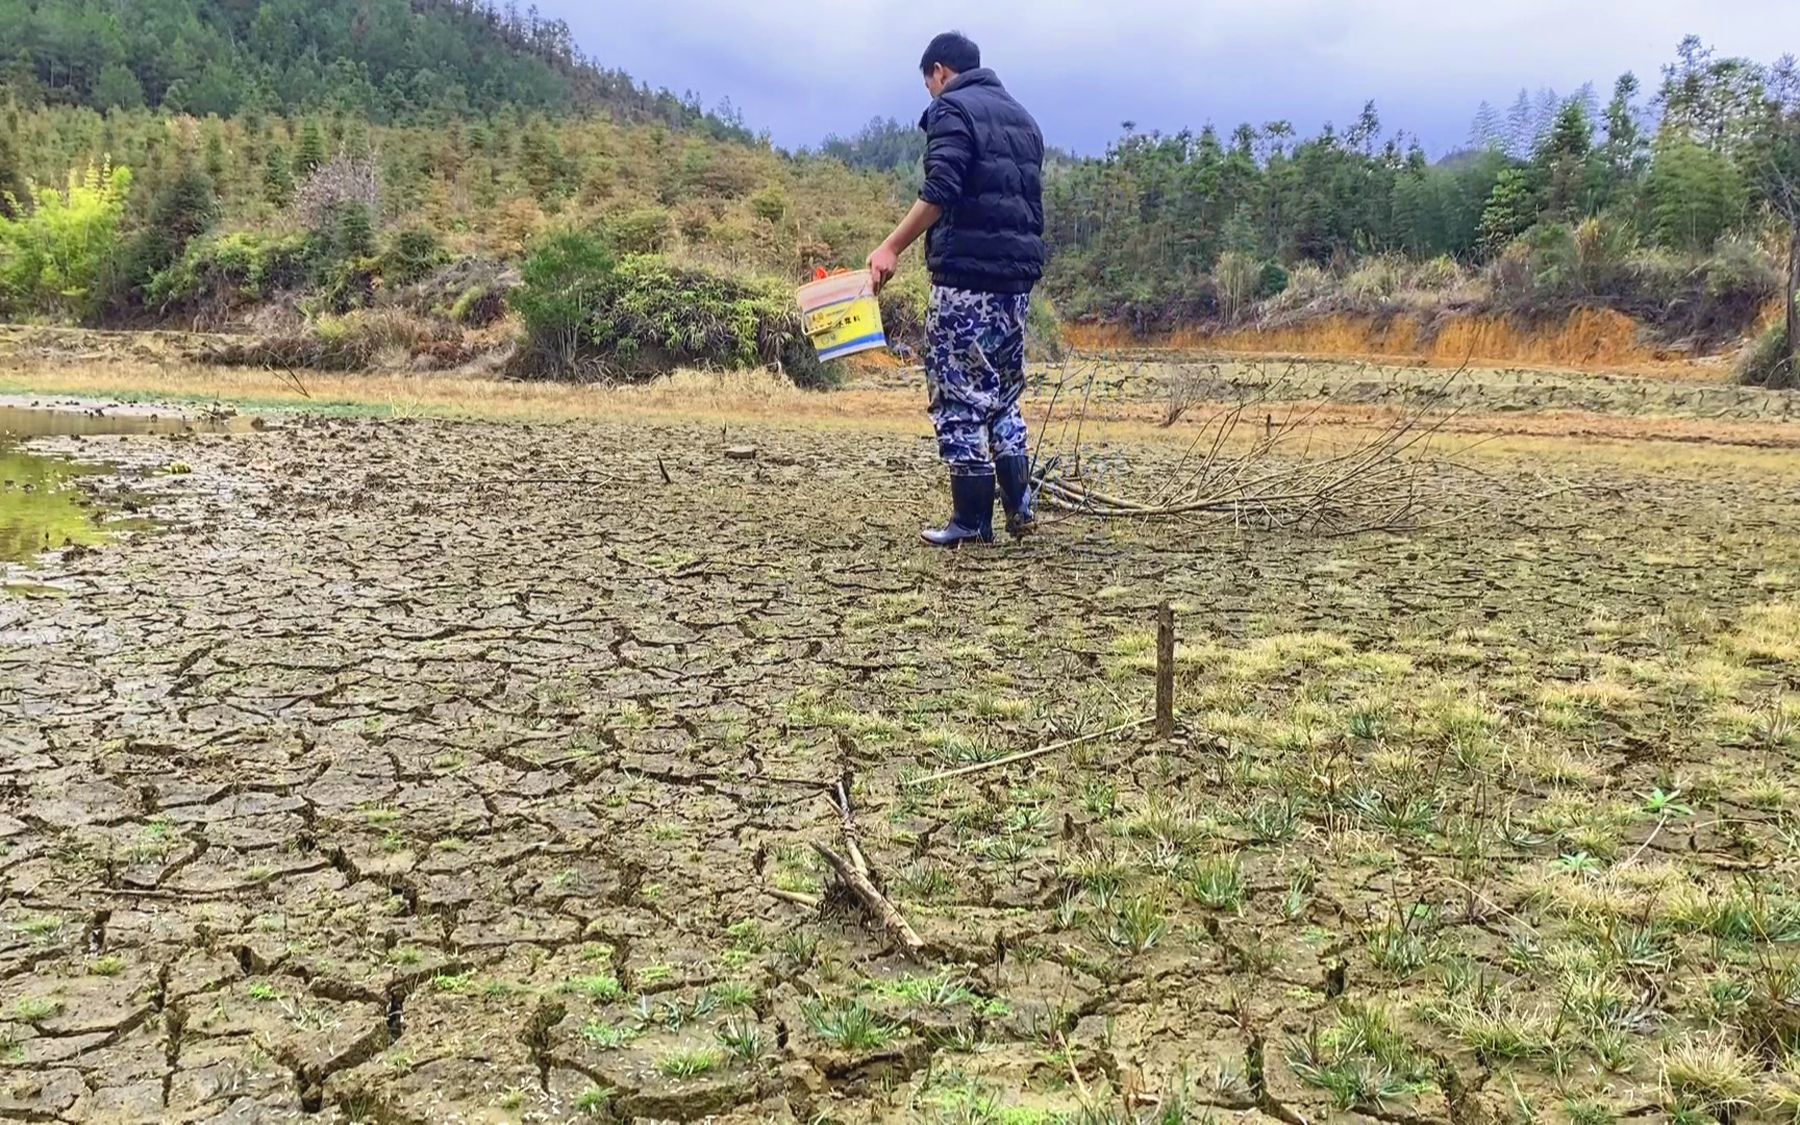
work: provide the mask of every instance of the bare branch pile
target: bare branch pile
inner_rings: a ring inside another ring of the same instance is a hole
[[[1168,400],[1158,421],[1167,428],[1187,416],[1200,417],[1199,430],[1172,472],[1158,472],[1148,485],[1091,471],[1095,461],[1082,446],[1099,364],[1066,364],[1050,409],[1074,390],[1070,380],[1083,381],[1080,404],[1061,419],[1061,435],[1038,450],[1036,478],[1041,506],[1073,514],[1115,519],[1201,519],[1330,536],[1415,527],[1445,497],[1433,481],[1438,465],[1429,452],[1456,411],[1447,408],[1448,389],[1461,372],[1452,373],[1435,388],[1351,425],[1332,425],[1328,441],[1323,427],[1337,403],[1294,385],[1294,367],[1272,378],[1224,379],[1217,365],[1177,365],[1167,376]],[[1142,366],[1123,383],[1142,380]],[[1201,403],[1220,404],[1205,416]]]

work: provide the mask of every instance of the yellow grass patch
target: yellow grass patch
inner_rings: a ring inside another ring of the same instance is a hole
[[[1790,664],[1800,662],[1800,603],[1782,601],[1769,603],[1751,607],[1744,612],[1736,628],[1725,641],[1725,647],[1742,658],[1753,662]]]

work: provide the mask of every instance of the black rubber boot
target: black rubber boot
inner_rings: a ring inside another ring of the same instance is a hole
[[[991,543],[993,539],[992,516],[997,483],[993,475],[969,476],[951,476],[951,485],[954,513],[947,526],[922,532],[921,539],[928,545],[944,548],[955,548],[967,542]]]
[[[995,458],[998,491],[1005,511],[1007,530],[1015,537],[1024,536],[1036,528],[1035,499],[1031,486],[1030,457],[1023,455],[1011,455]]]

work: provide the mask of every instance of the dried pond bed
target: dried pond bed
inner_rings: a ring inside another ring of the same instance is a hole
[[[1493,506],[1465,527],[1331,542],[1069,522],[1026,544],[941,558],[913,548],[918,522],[940,513],[929,444],[859,432],[315,421],[246,436],[90,438],[80,452],[122,464],[171,530],[44,568],[66,599],[0,599],[0,1034],[7,1044],[0,1116],[53,1120],[488,1122],[635,1119],[994,1121],[1166,1119],[1605,1120],[1652,1114],[1791,1117],[1800,1081],[1785,1059],[1800,1033],[1797,728],[1800,717],[1800,512],[1791,486],[1730,470],[1572,469],[1548,498],[1534,471],[1489,465]],[[1151,607],[1167,596],[1181,606],[1182,741],[1105,740],[1019,768],[916,789],[906,779],[1136,717],[1151,693]],[[906,963],[833,896],[819,917],[767,893],[819,894],[831,881],[807,845],[840,837],[827,789],[849,773],[868,857],[934,956]],[[1178,449],[1114,450],[1118,471],[1151,474]]]

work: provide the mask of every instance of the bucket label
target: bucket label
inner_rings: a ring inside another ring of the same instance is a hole
[[[828,359],[840,355],[885,345],[878,301],[870,296],[864,296],[806,311],[804,318],[804,329],[822,358]]]

